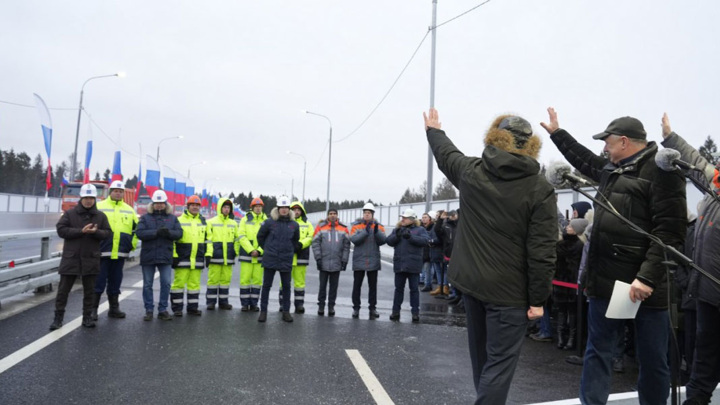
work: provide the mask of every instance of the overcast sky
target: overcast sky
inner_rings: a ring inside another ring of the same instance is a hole
[[[209,164],[192,166],[192,178],[199,189],[206,180],[217,190],[277,195],[290,190],[290,171],[295,177],[295,195],[301,195],[303,159],[285,152],[290,149],[307,157],[306,198],[326,197],[328,121],[302,112],[307,109],[331,118],[333,131],[331,200],[373,200],[387,204],[398,201],[406,187],[417,188],[427,176],[427,149],[421,113],[429,107],[431,44],[429,35],[387,99],[358,131],[348,138],[386,93],[427,32],[432,18],[432,0],[361,1],[94,1],[8,0],[0,3],[0,101],[33,105],[32,93],[41,95],[51,109],[54,131],[52,161],[64,161],[73,151],[80,87],[89,77],[125,71],[128,77],[95,79],[85,86],[84,108],[98,126],[83,115],[78,153],[82,165],[91,127],[94,145],[91,173],[111,167],[116,141],[124,148],[122,171],[127,178],[137,173],[139,142],[145,154],[155,155],[159,139],[179,135],[185,138],[162,143],[161,162],[184,174],[190,164],[205,160]],[[630,115],[642,120],[651,140],[660,140],[660,118],[667,111],[674,129],[698,148],[718,125],[720,46],[717,23],[720,19],[720,4],[716,1],[672,1],[662,0],[583,2],[574,0],[494,0],[437,29],[436,103],[445,131],[467,155],[480,155],[487,126],[497,114],[512,112],[527,118],[544,141],[540,163],[563,159],[538,123],[546,119],[546,107],[555,106],[561,126],[598,153],[603,142],[590,139],[616,117]],[[38,115],[34,109],[0,103],[0,148],[44,155]],[[442,23],[481,3],[477,0],[438,0],[438,23]],[[434,184],[443,177],[435,168]]]

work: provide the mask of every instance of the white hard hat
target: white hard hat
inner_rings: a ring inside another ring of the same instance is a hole
[[[125,188],[122,181],[120,180],[116,180],[112,182],[109,187],[110,190],[115,189],[122,189],[124,190]]]
[[[405,218],[417,218],[417,216],[414,210],[410,208],[407,208],[403,213],[401,216]]]
[[[96,198],[97,196],[97,190],[95,186],[91,184],[85,184],[81,187],[80,192],[80,196],[81,198],[88,197]]]
[[[291,202],[289,197],[284,195],[283,195],[279,197],[277,201],[277,206],[280,207],[290,207]]]
[[[162,190],[156,190],[153,194],[151,200],[152,198],[152,202],[157,203],[166,203],[168,198],[167,197],[166,193]]]
[[[375,212],[375,208],[373,204],[369,202],[365,204],[362,209],[363,211],[368,210],[373,212],[373,213]]]
[[[432,210],[428,212],[428,216],[429,216],[434,219],[437,215],[437,212],[433,210]]]

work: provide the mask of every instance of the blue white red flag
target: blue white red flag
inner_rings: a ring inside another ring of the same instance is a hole
[[[163,189],[167,196],[169,203],[174,204],[175,202],[175,197],[176,177],[175,173],[172,169],[167,166],[163,166]]]
[[[84,184],[88,184],[90,180],[89,173],[89,166],[92,158],[93,142],[92,140],[88,140],[87,143],[86,152],[86,156],[84,170],[83,182]]]
[[[113,168],[112,172],[111,181],[119,180],[123,180],[123,178],[121,168],[121,150],[120,152],[119,150],[115,152],[114,157]]]
[[[160,189],[160,168],[157,161],[148,154],[146,157],[147,163],[145,188],[151,197],[156,190]]]
[[[177,173],[176,172],[175,195],[175,199],[174,204],[177,206],[185,206],[186,181],[185,177]]]
[[[33,94],[36,108],[39,114],[45,149],[47,154],[48,162],[46,181],[46,191],[52,187],[51,177],[52,175],[51,158],[52,136],[52,123],[49,111],[43,99],[38,94]]]

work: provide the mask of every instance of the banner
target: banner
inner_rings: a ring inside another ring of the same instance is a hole
[[[44,144],[48,160],[47,174],[46,179],[46,198],[47,196],[47,192],[52,186],[51,148],[52,144],[52,123],[49,111],[43,99],[38,94],[33,94],[36,107],[39,114],[42,132],[43,134]]]
[[[167,166],[163,166],[163,188],[168,198],[168,203],[173,204],[175,203],[175,195],[176,177],[175,173],[172,169]]]
[[[121,151],[117,150],[114,155],[113,168],[112,172],[111,181],[119,180],[123,180],[123,178],[121,170]]]
[[[146,157],[147,160],[146,179],[145,187],[150,196],[157,190],[160,188],[160,168],[157,161],[148,154]]]

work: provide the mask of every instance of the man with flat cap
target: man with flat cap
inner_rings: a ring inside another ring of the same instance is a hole
[[[642,302],[635,318],[636,358],[640,367],[637,386],[640,404],[666,404],[670,386],[670,372],[668,359],[669,335],[670,329],[667,304],[668,291],[663,249],[629,227],[602,207],[596,206],[586,269],[586,285],[589,298],[588,323],[588,338],[580,389],[581,404],[606,404],[611,386],[613,349],[625,324],[625,320],[605,317],[616,279],[630,285],[629,300]],[[661,239],[664,243],[678,247],[684,242],[686,230],[686,207],[685,180],[678,171],[666,171],[659,169],[654,160],[658,148],[655,142],[647,142],[647,135],[641,122],[633,117],[621,117],[611,122],[606,130],[592,137],[605,143],[604,150],[606,157],[597,155],[579,143],[566,131],[560,128],[555,110],[551,106],[548,110],[550,123],[542,123],[561,153],[581,173],[600,184],[598,196],[611,205],[623,216],[647,232]]]
[[[543,307],[551,292],[551,281],[555,271],[556,244],[558,231],[554,189],[540,173],[540,166],[537,160],[541,142],[527,121],[518,116],[501,115],[493,121],[485,136],[482,157],[465,156],[441,129],[437,111],[430,108],[429,115],[424,114],[427,138],[439,168],[460,193],[459,199],[461,214],[457,226],[448,277],[452,285],[463,294],[466,311],[468,339],[474,382],[477,394],[475,404],[499,405],[506,402],[529,320],[543,317]]]

